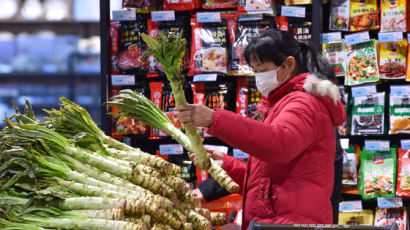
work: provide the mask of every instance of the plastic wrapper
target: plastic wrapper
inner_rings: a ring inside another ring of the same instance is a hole
[[[356,85],[371,82],[377,82],[379,79],[379,73],[377,59],[377,52],[373,41],[369,41],[367,42],[361,43],[353,45],[347,45],[347,71],[345,79],[345,85]]]
[[[407,24],[409,19],[407,18],[408,14],[406,11],[408,11],[409,4],[410,4],[408,0],[381,0],[381,25],[380,32],[395,32],[393,31],[401,32],[406,32],[408,26]]]
[[[379,12],[378,7],[377,0],[351,0],[350,5],[350,31],[374,30],[379,30]]]
[[[396,191],[395,192],[396,184],[396,149],[391,147],[390,151],[369,151],[363,150],[360,152],[361,164],[361,169],[362,175],[360,178],[359,195],[361,195],[364,200],[368,200],[380,197],[390,198],[395,197]]]
[[[379,43],[380,49],[379,67],[380,79],[404,79],[406,74],[406,67],[407,45],[407,39],[402,40],[404,41],[399,42]]]
[[[238,22],[236,27],[236,31],[231,32],[231,28],[229,28],[230,32],[230,40],[231,46],[230,53],[231,51],[231,56],[228,75],[237,76],[254,76],[252,69],[246,62],[245,58],[243,54],[244,50],[251,40],[253,38],[257,36],[261,32],[273,27],[273,18],[269,18],[263,19],[262,16],[258,19],[256,15],[239,15]]]
[[[350,8],[350,0],[331,0],[329,29],[332,30],[349,31]]]
[[[191,19],[192,32],[191,53],[191,58],[189,75],[191,76],[203,73],[214,73],[227,74],[228,54],[228,41],[227,20],[235,24],[235,16],[224,17],[221,15],[223,21],[216,23],[198,23],[195,17]]]
[[[147,27],[145,18],[140,15],[137,15],[137,21],[123,21],[120,23],[116,22],[112,22],[110,31],[111,37],[111,73],[126,73],[124,74],[132,73],[132,74],[144,72],[148,69],[146,57],[143,55],[146,49],[146,45],[143,41],[141,35],[143,33],[147,33]]]
[[[257,107],[260,101],[262,96],[260,92],[256,88],[255,82],[249,81],[245,78],[238,78],[237,82],[236,105],[236,113],[241,114],[242,116],[251,118],[255,120],[262,121],[264,120],[264,112],[257,109]]]
[[[353,98],[352,123],[351,134],[354,135],[382,134],[384,134],[384,120],[385,98],[385,93],[383,92],[375,95],[369,96],[357,97]]]
[[[342,42],[338,43],[328,43],[322,44],[322,55],[328,60],[334,71],[336,76],[345,76],[346,72],[346,61],[347,57],[346,52],[346,45]]]
[[[351,146],[343,152],[343,167],[342,182],[342,186],[350,187],[357,186],[357,168],[356,161],[357,163],[356,157],[355,150],[353,146]]]
[[[374,226],[380,227],[385,226],[389,226],[395,223],[398,225],[398,229],[401,230],[406,230],[407,228],[407,210],[404,206],[403,208],[398,208],[386,209],[388,208],[377,209],[375,215],[375,219]]]
[[[406,197],[410,197],[410,150],[406,150],[399,148],[398,153],[398,161],[397,166],[398,164],[397,175],[396,197],[397,196]]]
[[[410,102],[409,100],[410,96],[408,93],[410,90],[408,89],[407,88],[407,92],[402,95],[390,95],[390,101],[389,99],[390,108],[389,106],[390,114],[390,129],[389,134],[410,134]],[[410,88],[410,86],[405,86],[403,87]]]
[[[203,4],[203,9],[211,9],[236,8],[238,7],[238,0],[202,0]]]
[[[188,39],[188,32],[189,28],[185,28],[189,25],[186,17],[179,17],[174,21],[153,22],[150,18],[148,21],[148,29],[149,35],[153,37],[157,37],[158,31],[170,34],[178,35],[183,30],[183,37]],[[162,75],[164,75],[163,68],[160,63],[155,60],[154,55],[150,55],[148,58],[149,67],[147,77],[156,77]],[[182,60],[181,68],[181,72],[186,72],[189,68],[189,58],[190,54],[189,49],[189,42],[187,42],[186,52]]]
[[[360,212],[339,212],[339,217],[338,224],[343,225],[355,225],[353,226],[362,225],[366,225],[370,226],[373,225],[374,221],[374,214],[373,210],[364,210]]]
[[[164,10],[173,10],[178,11],[193,10],[198,9],[201,5],[201,4],[200,0],[164,0],[163,2],[163,6]]]

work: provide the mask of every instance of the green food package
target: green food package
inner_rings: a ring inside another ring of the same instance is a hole
[[[360,152],[361,164],[361,168],[362,176],[360,177],[359,194],[362,196],[363,200],[368,200],[380,197],[390,198],[395,197],[396,179],[396,148],[391,148],[390,151],[371,151],[363,150]]]

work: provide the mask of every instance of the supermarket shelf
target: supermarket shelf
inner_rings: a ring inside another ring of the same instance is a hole
[[[25,81],[30,80],[30,81],[34,80],[45,81],[66,81],[71,79],[71,77],[75,77],[77,79],[93,79],[98,80],[101,75],[98,73],[75,73],[77,74],[59,73],[51,74],[45,73],[14,73],[10,74],[0,74],[0,80],[4,82],[5,81],[13,82],[14,81]]]
[[[46,24],[51,25],[49,24],[67,25],[71,25],[76,24],[83,25],[90,24],[97,25],[101,22],[97,21],[79,21],[69,20],[57,21],[37,20],[30,21],[28,20],[0,20],[0,25],[33,25]]]

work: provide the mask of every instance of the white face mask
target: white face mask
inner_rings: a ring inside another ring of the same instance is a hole
[[[289,74],[286,76],[284,81],[280,82],[277,79],[277,71],[283,66],[281,65],[280,67],[274,70],[258,73],[255,74],[256,86],[263,96],[268,97],[269,93],[280,86],[283,82],[285,82]]]

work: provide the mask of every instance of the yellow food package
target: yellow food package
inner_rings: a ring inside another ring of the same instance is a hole
[[[360,212],[339,212],[339,217],[338,224],[343,225],[373,225],[374,221],[374,214],[372,210],[364,210]]]
[[[347,70],[345,78],[345,85],[355,85],[372,82],[377,82],[379,79],[379,75],[377,59],[377,52],[374,39],[366,42],[346,46],[347,54]]]
[[[406,69],[407,47],[407,39],[402,40],[404,41],[398,42],[394,42],[380,43],[379,46],[380,51],[379,62],[379,69],[380,79],[404,79],[406,74]]]
[[[330,64],[334,71],[336,76],[345,76],[346,72],[346,58],[347,60],[346,51],[346,46],[344,43],[340,42],[338,43],[326,43],[322,44],[322,54],[325,58]]]
[[[377,0],[351,0],[350,5],[350,31],[374,30],[379,30],[379,14],[378,9]]]
[[[380,31],[383,32],[395,32],[393,31],[402,32],[406,32],[407,26],[407,18],[406,20],[407,14],[406,10],[409,6],[405,6],[410,4],[407,0],[382,0],[381,3],[381,26]]]

